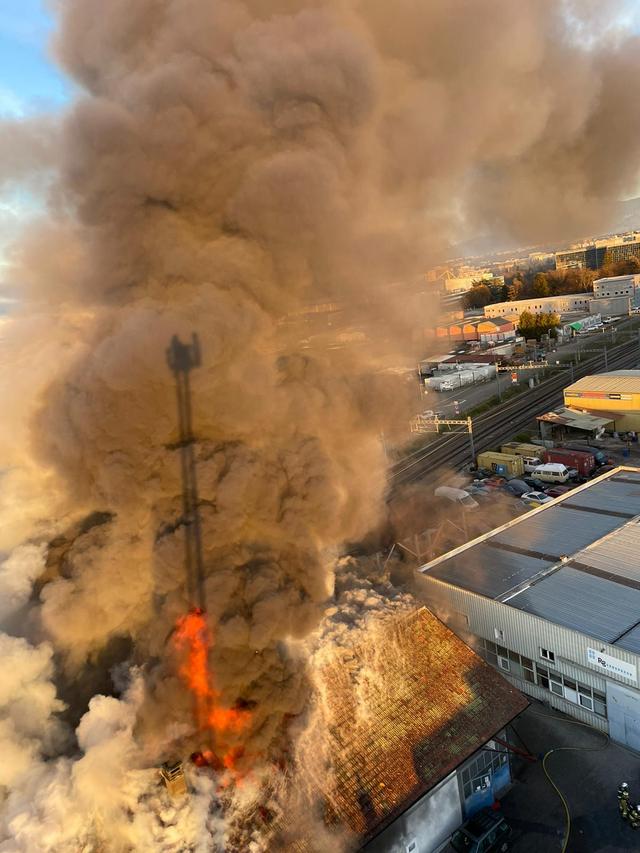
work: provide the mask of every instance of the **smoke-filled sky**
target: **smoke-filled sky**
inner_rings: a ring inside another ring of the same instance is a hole
[[[527,242],[596,227],[638,177],[640,104],[633,96],[640,74],[639,39],[618,21],[625,5],[547,0],[360,0],[56,0],[52,55],[70,83],[65,107],[4,120],[0,126],[0,187],[41,200],[31,221],[8,250],[3,279],[20,295],[20,306],[1,327],[0,512],[0,851],[263,850],[302,786],[295,748],[316,701],[313,660],[317,646],[333,641],[321,628],[336,606],[335,569],[348,544],[360,541],[383,521],[386,475],[381,436],[404,430],[411,410],[405,385],[382,369],[385,355],[413,359],[437,310],[428,296],[416,304],[409,285],[443,253],[464,222]],[[165,352],[174,333],[188,341],[196,332],[203,352],[191,382],[202,555],[202,596],[194,601],[184,568],[184,541],[195,520],[185,512],[175,391]],[[186,762],[193,796],[173,803],[158,785],[157,766],[180,758]],[[337,326],[312,308],[337,304],[345,309]],[[296,813],[308,818],[316,811],[298,800]],[[313,830],[328,851],[338,843]],[[201,751],[200,769],[188,757]]]

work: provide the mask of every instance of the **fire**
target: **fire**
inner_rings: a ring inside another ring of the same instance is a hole
[[[225,707],[220,701],[220,693],[215,687],[213,677],[208,664],[209,653],[212,643],[212,639],[203,610],[196,608],[178,620],[174,636],[176,647],[185,654],[178,672],[195,697],[196,721],[199,729],[209,729],[213,735],[214,747],[216,742],[215,734],[241,734],[248,726],[251,719],[251,711],[241,708]],[[235,773],[237,760],[245,753],[241,746],[234,746],[219,757],[212,749],[196,753],[192,757],[197,766],[210,766],[217,770],[225,769]]]

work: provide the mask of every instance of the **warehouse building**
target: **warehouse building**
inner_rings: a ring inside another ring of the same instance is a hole
[[[633,304],[635,305],[637,296],[640,289],[640,274],[624,275],[604,278],[594,281],[593,286],[594,297],[598,298],[603,297],[626,296],[632,297]]]
[[[640,650],[640,469],[621,467],[579,487],[557,499],[458,548],[420,568],[417,577],[421,595],[428,605],[520,690],[609,734],[613,740],[640,752],[640,693],[638,681]]]
[[[589,305],[593,297],[591,293],[584,293],[569,294],[510,301],[491,304],[484,307],[484,313],[486,318],[503,317],[510,320],[519,318],[520,314],[525,311],[535,314],[550,313],[565,314],[573,312],[589,313]]]
[[[568,386],[564,391],[564,400],[565,406],[574,410],[605,419],[610,422],[612,430],[623,431],[640,431],[640,370],[618,370],[584,377]]]
[[[511,775],[509,746],[505,727],[528,706],[528,700],[475,653],[425,607],[406,615],[387,619],[382,630],[367,635],[366,646],[337,649],[335,657],[317,672],[318,686],[323,699],[323,720],[318,733],[317,755],[328,757],[332,770],[328,772],[325,763],[318,758],[309,766],[311,792],[324,802],[323,815],[326,824],[352,833],[355,847],[374,853],[432,853],[445,847],[452,832],[469,816],[488,805],[510,785]],[[272,849],[288,849],[282,843]]]
[[[446,338],[451,342],[476,341],[489,344],[502,342],[515,339],[516,335],[516,328],[512,322],[501,317],[490,319],[482,318],[440,325],[436,329],[436,338]]]

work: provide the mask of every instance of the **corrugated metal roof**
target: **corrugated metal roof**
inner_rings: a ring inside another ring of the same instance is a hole
[[[436,566],[428,575],[445,582],[460,586],[481,595],[496,598],[533,577],[548,567],[548,561],[537,559],[511,552],[496,549],[487,544],[481,544],[477,548],[471,549]]]
[[[594,430],[611,423],[612,417],[599,417],[581,412],[565,407],[562,407],[537,417],[536,420],[563,425],[567,425],[577,429]]]
[[[640,563],[637,558],[640,553],[640,525],[635,521],[629,523],[602,541],[575,555],[574,560],[578,563],[596,569],[613,577],[626,578],[640,582]],[[640,612],[637,619],[640,621]]]
[[[596,540],[619,527],[624,521],[614,516],[582,512],[578,510],[552,508],[548,511],[535,514],[492,538],[504,544],[517,546],[531,551],[555,556],[557,561],[562,556],[574,554]],[[640,513],[640,494],[638,501]]]
[[[509,600],[510,605],[553,622],[610,643],[622,633],[636,624],[640,618],[640,591],[567,567],[564,567]]]
[[[509,605],[608,642],[634,628],[619,644],[637,643],[640,654],[640,627],[636,633],[634,626],[640,622],[640,524],[632,519],[640,515],[640,469],[618,469],[602,479],[570,492],[558,501],[489,534],[477,541],[422,568],[423,574],[502,601],[510,592]],[[528,582],[533,584],[519,593],[514,591]],[[554,569],[563,557],[567,564]]]
[[[627,512],[633,515],[640,513],[640,479],[638,479],[637,484],[631,483],[611,481],[607,480],[601,483],[597,489],[588,489],[575,493],[569,494],[563,504],[573,507],[583,507],[620,512]]]
[[[608,393],[617,392],[621,392],[640,393],[640,370],[633,371],[629,370],[626,371],[615,371],[583,377],[565,389],[565,393],[575,391],[583,392],[588,391]]]
[[[640,625],[634,628],[627,634],[614,644],[616,646],[638,654],[640,654]]]

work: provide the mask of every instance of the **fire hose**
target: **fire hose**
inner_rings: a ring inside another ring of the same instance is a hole
[[[568,803],[564,795],[550,774],[547,768],[547,762],[550,756],[555,753],[570,751],[599,751],[606,748],[610,744],[610,739],[608,734],[587,723],[550,714],[531,711],[529,712],[537,716],[556,719],[571,724],[593,729],[604,738],[604,742],[598,746],[569,746],[552,748],[545,753],[542,760],[542,766],[546,777],[560,799],[564,809],[566,821],[565,831],[561,849],[561,853],[566,853],[571,830],[571,815]]]

